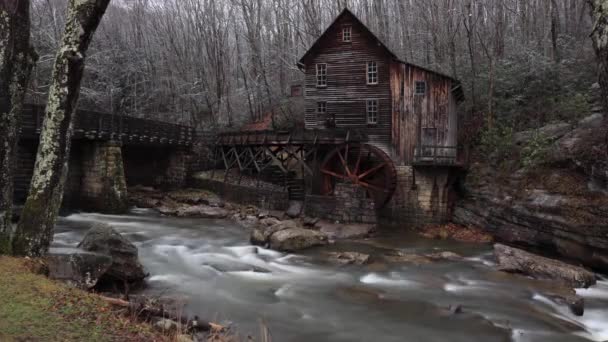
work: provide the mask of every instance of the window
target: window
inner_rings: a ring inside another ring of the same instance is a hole
[[[367,124],[374,125],[378,123],[378,100],[367,100],[366,103],[367,120]]]
[[[352,40],[352,27],[350,26],[344,26],[342,30],[342,38],[343,42],[351,42]]]
[[[418,95],[422,96],[426,95],[426,91],[427,87],[426,81],[416,81],[415,86],[415,95]]]
[[[373,61],[371,61],[367,63],[367,84],[378,84],[378,69],[377,62]]]
[[[317,114],[323,115],[326,114],[327,110],[327,103],[325,102],[317,102]]]
[[[326,87],[327,85],[327,64],[317,64],[316,67],[316,71],[317,87]]]

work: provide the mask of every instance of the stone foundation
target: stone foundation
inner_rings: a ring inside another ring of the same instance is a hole
[[[335,196],[306,195],[305,206],[304,212],[306,216],[321,218],[342,223],[364,223],[375,224],[377,220],[376,212],[373,199],[367,198],[365,190],[357,186],[350,184],[338,183],[335,187]]]
[[[398,181],[397,188],[393,197],[386,207],[379,211],[379,221],[390,224],[405,224],[414,228],[432,224],[438,224],[447,222],[449,218],[450,169],[443,167],[426,167],[396,166]]]
[[[275,210],[284,211],[288,209],[289,199],[287,191],[275,191],[233,184],[207,179],[193,179],[191,184],[195,187],[205,189],[215,193],[224,200],[230,202],[245,205],[253,205],[259,208],[269,210]]]
[[[343,223],[366,223],[373,224],[377,222],[376,213],[373,200],[367,197],[364,189],[348,184],[336,184],[335,196],[306,195],[303,212],[305,216],[315,217]],[[247,186],[233,184],[207,179],[192,179],[192,186],[208,190],[218,195],[226,201],[246,205],[253,205],[262,209],[285,211],[289,208],[288,191],[277,191]]]
[[[80,194],[81,206],[86,209],[107,213],[120,213],[125,212],[128,208],[127,188],[123,163],[121,147],[120,143],[106,142],[94,142],[83,146],[82,153],[82,173]]]

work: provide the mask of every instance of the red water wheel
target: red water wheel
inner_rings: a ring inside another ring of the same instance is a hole
[[[336,182],[349,182],[366,189],[368,196],[374,199],[375,204],[377,208],[383,207],[391,198],[395,190],[397,182],[396,172],[392,161],[388,155],[378,148],[367,144],[352,144],[348,143],[331,150],[324,160],[321,166],[321,173],[323,177],[323,182],[322,191],[324,195],[329,195],[333,194]]]

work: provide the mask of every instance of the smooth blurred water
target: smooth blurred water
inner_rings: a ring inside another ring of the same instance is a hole
[[[544,293],[545,288],[536,282],[494,271],[490,247],[421,239],[409,232],[386,229],[376,238],[362,242],[349,242],[307,251],[303,254],[286,254],[252,246],[248,243],[249,231],[230,221],[162,217],[152,211],[135,209],[128,215],[75,214],[61,218],[55,237],[54,248],[74,247],[94,222],[107,222],[136,244],[143,264],[150,273],[148,294],[181,296],[188,305],[187,309],[206,319],[218,322],[226,320],[234,322],[241,335],[258,337],[261,320],[270,330],[274,341],[468,341],[608,341],[608,281],[602,280],[596,287],[576,291],[587,300],[584,317],[574,317],[565,306],[554,303]],[[398,249],[408,253],[424,253],[448,250],[466,256],[462,262],[441,262],[420,266],[373,263],[369,265],[341,267],[327,263],[322,256],[326,251],[357,251],[377,255],[392,249]],[[445,309],[451,305],[462,305],[464,314],[452,315]]]

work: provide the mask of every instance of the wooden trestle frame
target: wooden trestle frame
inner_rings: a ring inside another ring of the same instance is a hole
[[[230,170],[238,169],[239,173],[238,183],[240,184],[242,175],[247,173],[258,176],[266,171],[272,171],[283,178],[273,180],[277,183],[282,182],[287,189],[290,181],[296,178],[295,174],[300,173],[301,177],[321,177],[324,184],[322,192],[327,195],[332,192],[335,181],[354,180],[354,184],[365,187],[369,192],[381,194],[381,200],[379,204],[384,205],[393,192],[396,182],[396,176],[390,158],[383,153],[378,153],[378,149],[366,144],[367,138],[359,132],[334,130],[329,131],[321,130],[303,130],[295,132],[275,131],[261,131],[226,133],[219,135],[216,141],[214,153],[216,165],[223,164],[224,172],[224,181],[227,181]],[[349,147],[352,152],[365,153],[367,163],[365,170],[362,165],[357,170],[345,164],[338,170],[331,162],[332,156],[340,156],[345,157],[349,152]],[[367,176],[374,174],[381,169],[384,177],[381,183],[371,183],[363,179]],[[350,176],[353,171],[361,171],[358,177]],[[335,180],[326,179],[328,175],[335,175]],[[378,166],[370,165],[369,162],[378,162]],[[373,154],[373,160],[369,159],[369,153]],[[345,177],[342,171],[346,171],[349,177]]]

